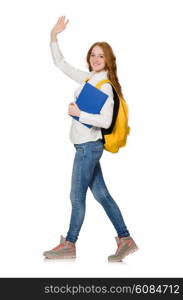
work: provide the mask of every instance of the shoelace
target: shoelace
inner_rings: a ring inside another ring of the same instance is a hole
[[[51,250],[57,250],[65,246],[66,245],[62,243],[60,244]]]
[[[131,240],[125,240],[125,242],[128,246],[129,248],[133,243],[133,241]],[[117,244],[119,250],[120,246],[122,246],[122,241],[119,241]]]
[[[117,242],[117,247],[118,245],[116,252],[117,255],[119,252],[121,247],[122,247],[124,240],[123,241],[121,240]],[[129,248],[132,246],[133,242],[132,240],[125,240],[125,242]]]

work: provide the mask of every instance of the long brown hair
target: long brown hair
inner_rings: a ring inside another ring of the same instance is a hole
[[[87,61],[89,69],[89,71],[92,71],[92,68],[90,62],[90,57],[92,50],[95,46],[97,46],[101,47],[104,53],[106,65],[104,69],[108,71],[108,78],[113,84],[116,90],[119,95],[123,96],[122,91],[122,89],[118,79],[117,72],[116,58],[113,51],[111,47],[108,43],[104,42],[97,42],[93,44],[88,51],[87,56]]]

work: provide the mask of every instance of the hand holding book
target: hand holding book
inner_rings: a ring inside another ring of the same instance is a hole
[[[70,113],[71,116],[75,119],[79,121],[80,110],[81,111],[93,114],[99,114],[102,108],[108,97],[108,95],[103,92],[87,82],[84,86],[77,99],[76,102],[73,107],[71,106],[69,106],[69,110],[70,112],[73,111],[74,115]],[[89,128],[90,128],[93,126],[85,123],[81,123]]]
[[[75,102],[71,102],[69,105],[68,112],[69,115],[79,117],[80,116],[80,112],[81,112],[79,108]]]

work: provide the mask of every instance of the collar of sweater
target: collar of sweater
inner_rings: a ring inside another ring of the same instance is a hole
[[[107,80],[108,76],[108,71],[102,71],[98,72],[92,71],[91,73],[91,77],[89,77],[96,80],[101,79],[105,79],[106,78]]]

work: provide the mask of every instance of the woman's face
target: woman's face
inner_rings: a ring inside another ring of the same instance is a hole
[[[90,62],[92,69],[92,71],[98,72],[102,71],[105,67],[105,58],[104,53],[101,47],[97,45],[93,47],[90,57]]]

